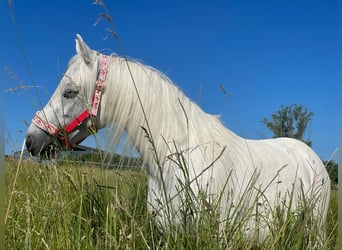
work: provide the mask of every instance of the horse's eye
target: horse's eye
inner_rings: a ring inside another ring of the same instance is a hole
[[[68,88],[64,90],[63,97],[68,98],[73,98],[77,96],[79,92],[76,88]]]

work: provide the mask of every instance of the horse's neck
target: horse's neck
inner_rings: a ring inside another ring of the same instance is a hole
[[[126,64],[118,58],[113,58],[109,73],[109,82],[106,90],[107,94],[106,107],[106,116],[108,120],[110,116],[120,134],[125,129],[130,140],[135,146],[145,161],[155,161],[155,152],[160,161],[163,161],[166,155],[175,152],[169,152],[175,150],[189,150],[194,147],[208,143],[217,143],[226,145],[230,139],[237,139],[236,135],[225,128],[223,126],[217,118],[202,111],[196,104],[192,102],[175,86],[161,73],[155,70],[133,62],[128,62],[130,69],[130,73]]]

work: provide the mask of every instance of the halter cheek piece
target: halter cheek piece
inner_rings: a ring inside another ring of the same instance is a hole
[[[61,141],[63,145],[70,149],[72,149],[76,146],[68,140],[68,135],[78,127],[86,120],[90,117],[91,123],[90,127],[89,125],[89,130],[93,132],[97,132],[97,127],[95,122],[96,120],[98,110],[100,103],[106,77],[108,69],[108,59],[106,55],[101,55],[101,67],[96,85],[96,88],[92,98],[92,101],[90,110],[86,109],[79,115],[73,120],[63,128],[58,127],[41,118],[39,110],[32,119],[32,123],[49,134],[56,137]],[[75,144],[76,145],[83,141],[83,139]]]

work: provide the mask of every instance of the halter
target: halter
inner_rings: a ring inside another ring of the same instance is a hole
[[[86,120],[89,118],[93,123],[89,126],[89,130],[95,133],[98,129],[94,120],[96,121],[97,114],[100,103],[106,77],[108,69],[108,59],[106,55],[101,55],[101,67],[96,85],[96,88],[92,98],[91,108],[90,109],[90,114],[88,109],[86,109],[79,115],[73,120],[63,128],[60,128],[50,123],[44,119],[40,118],[40,110],[36,113],[32,120],[32,123],[49,134],[53,136],[57,136],[64,146],[65,146],[69,149],[72,149],[76,146],[70,142],[67,136],[78,127]],[[83,139],[75,144],[77,145],[85,139]]]

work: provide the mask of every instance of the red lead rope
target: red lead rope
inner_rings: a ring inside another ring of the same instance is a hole
[[[31,122],[41,129],[54,136],[61,135],[60,139],[66,147],[73,149],[74,147],[70,141],[65,137],[69,134],[76,128],[79,126],[87,119],[91,116],[96,118],[100,103],[106,77],[108,70],[108,59],[106,55],[101,55],[101,67],[94,94],[92,98],[91,109],[91,113],[89,113],[88,109],[84,110],[81,114],[63,128],[59,128],[45,120],[40,117],[40,112],[36,113]],[[96,124],[92,124],[90,130],[96,132],[97,130]],[[80,140],[77,144],[81,142]]]

